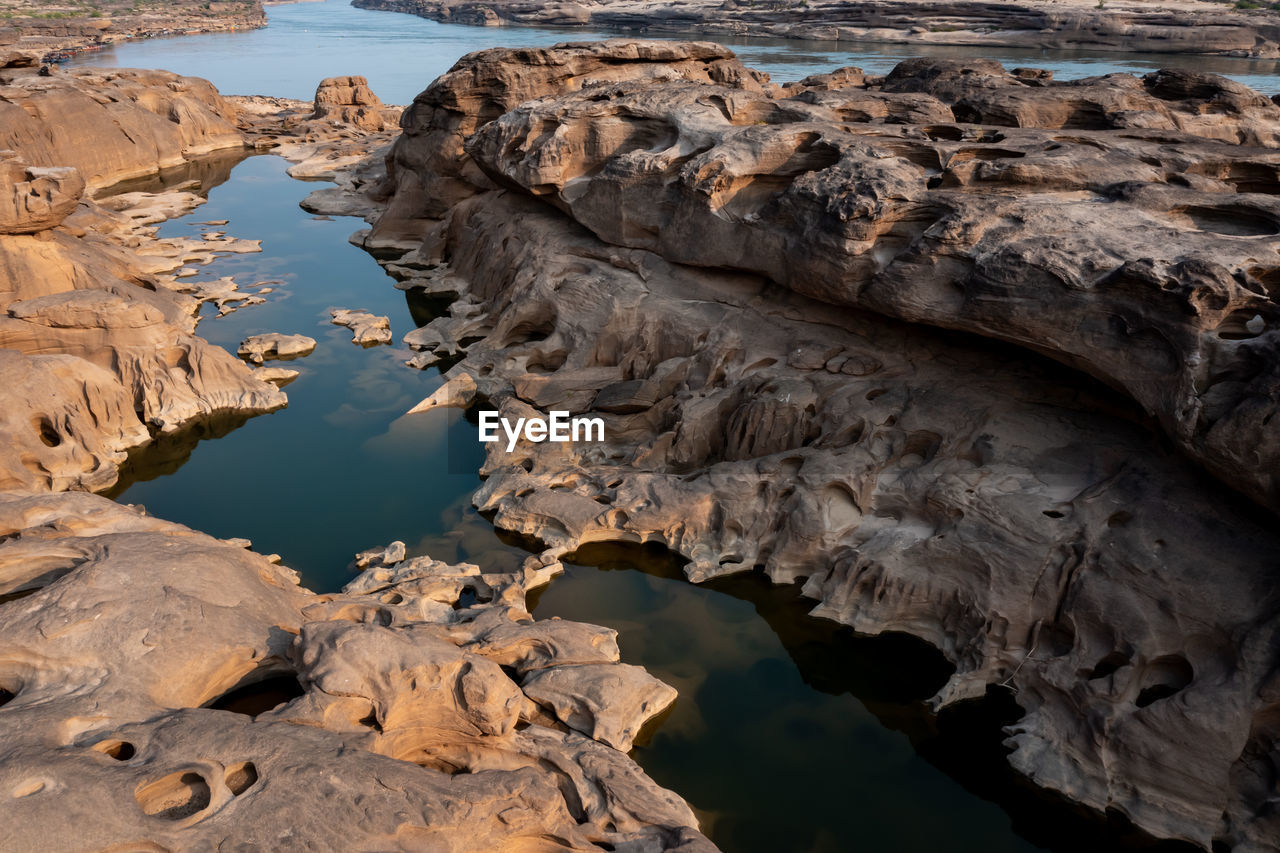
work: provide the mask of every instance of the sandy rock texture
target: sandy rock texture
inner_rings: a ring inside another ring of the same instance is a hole
[[[136,194],[93,203],[84,196],[86,185],[98,187],[176,163],[203,151],[244,144],[233,124],[234,110],[220,100],[209,84],[159,72],[112,72],[43,79],[30,75],[9,79],[0,89],[0,146],[11,149],[0,163],[0,396],[7,439],[0,453],[0,489],[104,489],[113,484],[128,449],[217,411],[265,412],[285,405],[285,396],[273,385],[257,380],[237,358],[193,335],[198,300],[166,288],[166,274],[186,264],[207,262],[221,253],[258,249],[239,240],[154,240],[158,221],[201,203],[192,193]],[[66,127],[86,128],[92,136],[65,132]]]
[[[331,309],[332,323],[346,327],[352,331],[353,343],[363,346],[370,346],[391,343],[393,338],[388,317],[376,315],[362,309]]]
[[[1171,71],[1062,83],[1008,72],[997,63],[908,60],[881,81],[819,81],[815,92],[797,86],[779,96],[712,93],[698,85],[618,88],[513,110],[475,134],[468,147],[474,161],[498,182],[551,200],[609,244],[653,251],[672,262],[747,270],[826,303],[867,308],[892,317],[999,338],[1043,352],[1125,391],[1141,404],[1182,448],[1222,479],[1272,509],[1280,509],[1280,431],[1268,428],[1280,402],[1280,314],[1271,296],[1280,242],[1280,108],[1258,93],[1224,79]]]
[[[167,0],[162,4],[142,4],[127,0],[3,0],[4,25],[0,27],[0,43],[42,57],[52,52],[75,51],[124,40],[209,32],[225,32],[266,27],[267,19],[261,0]]]
[[[477,503],[501,527],[541,539],[546,563],[595,540],[660,542],[686,558],[692,581],[753,569],[781,582],[803,579],[817,613],[870,633],[905,631],[937,645],[957,667],[937,707],[1009,689],[1026,713],[1009,731],[1012,765],[1038,786],[1094,809],[1119,812],[1153,835],[1245,851],[1276,850],[1277,644],[1275,493],[1265,461],[1274,452],[1274,319],[1265,259],[1276,252],[1277,108],[1259,95],[1214,77],[1161,74],[1056,85],[1042,73],[940,62],[907,62],[883,80],[850,70],[776,88],[715,46],[615,42],[469,55],[414,102],[388,164],[389,209],[365,242],[415,247],[386,266],[405,286],[456,299],[448,313],[409,337],[425,355],[463,358],[420,409],[443,405],[497,409],[509,419],[558,409],[605,418],[605,443],[521,443],[511,455],[491,444]],[[507,95],[523,79],[545,87]]]
[[[515,24],[757,36],[826,41],[871,41],[906,44],[928,44],[1209,54],[1274,58],[1280,55],[1280,15],[1261,6],[1247,11],[1200,0],[1174,0],[1170,2],[1095,2],[1091,0],[1023,0],[1008,2],[953,0],[810,0],[800,3],[759,3],[748,0],[683,0],[674,3],[645,0],[546,3],[529,0],[352,0],[357,8],[407,13],[442,21],[485,26]]]
[[[623,672],[613,631],[575,623],[533,621],[522,605],[525,585],[537,572],[484,578],[494,598],[470,606],[443,597],[449,575],[479,570],[419,560],[411,566],[372,566],[345,594],[317,596],[297,586],[297,575],[234,542],[221,541],[93,495],[0,495],[0,630],[7,650],[0,664],[0,791],[4,791],[8,845],[18,850],[201,849],[564,850],[713,851],[684,802],[647,779],[624,754],[576,732],[577,715],[562,723],[542,711],[521,686],[523,675],[588,669],[607,682],[611,671]],[[616,723],[638,727],[641,715]]]
[[[150,174],[220,149],[244,147],[244,140],[236,127],[236,111],[208,81],[157,71],[118,69],[73,69],[48,78],[27,70],[0,72],[0,149],[16,150],[31,166],[76,167],[90,188],[98,189],[128,178]],[[51,133],[51,126],[65,129]]]
[[[342,124],[352,125],[365,130],[375,131],[384,129],[383,104],[370,88],[367,79],[361,76],[344,76],[324,79],[319,85],[314,98],[314,119],[326,119]]]

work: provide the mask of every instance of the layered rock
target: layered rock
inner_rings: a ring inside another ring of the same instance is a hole
[[[1008,73],[998,64],[910,60],[884,79],[810,91],[798,86],[780,97],[693,85],[631,86],[574,95],[513,110],[474,135],[467,150],[493,179],[554,202],[608,243],[653,251],[676,263],[747,270],[831,304],[864,307],[896,318],[977,333],[1027,346],[1097,376],[1134,397],[1180,446],[1223,480],[1273,509],[1280,509],[1280,433],[1267,427],[1280,402],[1280,315],[1270,293],[1277,268],[1266,259],[1279,250],[1280,108],[1250,89],[1217,77],[1167,72],[1060,83]]]
[[[44,80],[27,74],[0,88],[0,146],[16,150],[0,164],[0,347],[4,352],[0,393],[9,429],[0,461],[0,489],[104,489],[113,484],[127,450],[149,441],[153,432],[168,432],[219,411],[263,412],[282,407],[287,400],[275,386],[256,379],[234,356],[194,336],[196,300],[161,286],[155,275],[195,260],[209,261],[221,252],[257,249],[234,241],[200,240],[196,252],[184,242],[153,241],[156,222],[201,203],[190,193],[173,193],[162,201],[144,194],[110,200],[109,207],[83,199],[85,185],[100,186],[176,163],[207,150],[244,144],[232,120],[236,113],[209,84],[160,72],[112,72]],[[86,134],[66,133],[63,121]]]
[[[318,86],[314,100],[315,110],[312,117],[352,125],[368,131],[382,130],[384,126],[383,104],[370,88],[365,77],[359,76],[325,78]]]
[[[1010,689],[1026,714],[1010,731],[1011,764],[1038,785],[1095,809],[1117,811],[1156,836],[1272,851],[1280,831],[1271,812],[1277,751],[1274,645],[1280,641],[1272,524],[1200,465],[1274,509],[1276,497],[1263,459],[1274,453],[1273,308],[1261,259],[1275,250],[1276,107],[1218,78],[1163,74],[1055,85],[1038,72],[1008,73],[993,64],[907,63],[883,81],[850,71],[775,90],[706,46],[734,80],[695,80],[635,60],[650,44],[609,44],[471,55],[417,100],[390,160],[390,206],[367,242],[417,246],[388,266],[407,286],[457,298],[449,313],[408,337],[430,357],[462,356],[442,389],[422,404],[494,407],[511,420],[557,409],[604,418],[605,443],[491,445],[476,503],[501,527],[542,539],[550,561],[588,541],[660,542],[686,558],[692,581],[754,568],[781,582],[803,579],[818,613],[868,633],[906,631],[936,644],[958,667],[935,706]],[[1101,376],[1152,412],[1187,455],[1166,450],[1131,401],[1034,352]],[[547,80],[498,117],[512,79]],[[668,45],[678,70],[689,57]]]
[[[1160,2],[1158,9],[1141,2],[1070,0],[991,2],[976,0],[814,0],[794,4],[707,0],[655,3],[650,0],[545,3],[532,0],[352,0],[357,8],[407,13],[451,23],[493,26],[503,23],[774,37],[827,41],[1035,48],[1040,49],[1209,54],[1274,58],[1280,55],[1280,17],[1260,3],[1224,8],[1211,2]]]
[[[76,167],[90,188],[99,188],[133,177],[147,175],[220,149],[244,147],[244,140],[236,126],[236,111],[208,81],[160,71],[117,69],[76,69],[47,78],[30,72],[13,72],[0,77],[0,149],[16,150],[31,166]],[[75,132],[51,131],[53,127],[75,128]]]
[[[524,576],[490,577],[502,590],[490,604],[435,607],[415,588],[357,578],[358,593],[317,596],[297,586],[297,575],[236,543],[216,539],[89,495],[0,496],[0,629],[7,652],[0,664],[0,780],[11,822],[7,844],[23,849],[200,848],[278,849],[282,847],[489,850],[712,850],[684,803],[643,776],[626,756],[548,718],[503,668],[533,645],[550,655],[542,664],[577,663],[584,646],[594,649],[591,667],[622,670],[612,632],[574,623],[534,623],[523,608]]]

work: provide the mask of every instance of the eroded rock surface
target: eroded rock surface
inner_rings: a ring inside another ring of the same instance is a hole
[[[332,323],[349,328],[352,332],[352,342],[362,346],[370,346],[390,343],[392,339],[389,317],[374,315],[362,309],[331,309]]]
[[[524,575],[491,578],[505,591],[491,603],[449,607],[424,620],[419,593],[407,587],[356,580],[363,592],[317,596],[297,586],[297,575],[236,543],[216,539],[90,495],[9,496],[0,496],[0,629],[7,652],[0,664],[0,784],[10,821],[6,844],[23,849],[181,848],[312,849],[586,850],[713,851],[684,802],[647,779],[624,754],[566,729],[545,716],[503,669],[512,648],[538,643],[556,658],[556,647],[542,642],[549,629],[523,610]],[[626,669],[606,642],[603,670]],[[612,632],[563,622],[564,630]]]
[[[149,441],[153,432],[168,432],[219,411],[267,412],[285,405],[285,397],[276,387],[257,379],[231,354],[193,335],[198,301],[165,286],[182,265],[205,263],[226,252],[257,251],[259,246],[223,237],[207,240],[155,239],[157,223],[203,202],[192,193],[132,194],[98,203],[83,198],[86,183],[96,188],[177,163],[205,151],[245,144],[231,120],[236,113],[207,82],[159,72],[98,72],[45,79],[16,73],[0,86],[0,146],[12,150],[0,165],[0,366],[0,407],[6,415],[6,442],[0,454],[0,489],[103,489],[112,485],[127,450]]]
[[[290,359],[307,355],[315,349],[316,343],[315,339],[299,334],[266,333],[251,336],[242,341],[237,351],[238,355],[260,365],[267,359]]]
[[[365,242],[415,246],[387,267],[407,286],[458,297],[448,313],[410,337],[428,356],[463,356],[424,407],[484,405],[512,419],[557,409],[604,418],[605,443],[520,444],[512,455],[491,444],[477,503],[501,527],[542,539],[547,563],[589,541],[658,541],[687,558],[692,581],[753,568],[780,582],[803,579],[818,613],[868,633],[907,631],[936,644],[958,667],[936,706],[1010,689],[1027,714],[1010,730],[1011,764],[1036,784],[1097,810],[1116,810],[1153,835],[1242,850],[1276,850],[1277,670],[1271,651],[1280,640],[1273,522],[1199,466],[1274,510],[1275,399],[1274,312],[1262,259],[1277,252],[1273,186],[1280,113],[1267,99],[1217,78],[1163,73],[1056,85],[1037,72],[1009,73],[994,64],[906,63],[884,81],[849,71],[775,89],[715,48],[618,43],[472,54],[415,101],[390,161],[388,212]],[[1133,399],[1154,414],[1182,451],[1165,450]],[[691,54],[733,74],[688,74]],[[1105,378],[1120,395],[1031,351]],[[642,57],[663,50],[672,72]],[[543,85],[510,96],[515,80]]]

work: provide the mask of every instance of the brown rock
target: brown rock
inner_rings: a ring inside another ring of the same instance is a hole
[[[0,152],[0,234],[29,234],[49,229],[61,223],[76,207],[84,193],[85,183],[75,168],[29,167],[11,152]]]

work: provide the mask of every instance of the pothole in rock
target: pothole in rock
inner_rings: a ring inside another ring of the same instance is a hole
[[[1157,658],[1151,661],[1143,672],[1141,679],[1142,687],[1135,701],[1135,705],[1140,708],[1145,708],[1156,702],[1173,696],[1189,685],[1194,677],[1194,672],[1189,662],[1180,655],[1171,655]]]
[[[224,781],[225,785],[234,795],[238,796],[251,787],[258,781],[259,775],[253,762],[247,761],[230,766],[226,770]]]
[[[196,814],[208,807],[211,801],[211,790],[209,784],[199,773],[192,771],[179,771],[143,786],[135,792],[135,798],[145,813],[149,816],[165,820],[180,820]]]
[[[1171,216],[1188,219],[1194,228],[1201,231],[1240,237],[1271,236],[1280,233],[1280,225],[1272,218],[1258,211],[1240,207],[1185,206],[1170,211]]]
[[[226,693],[204,706],[209,709],[229,711],[254,717],[273,709],[305,694],[304,690],[293,674],[282,674],[236,688]]]
[[[136,755],[136,748],[131,742],[115,739],[110,739],[99,742],[92,747],[94,750],[118,761],[128,761]]]

